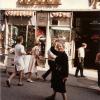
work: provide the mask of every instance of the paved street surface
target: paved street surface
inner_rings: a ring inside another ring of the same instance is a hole
[[[12,85],[11,88],[9,88],[7,87],[5,82],[7,78],[8,75],[5,73],[1,71],[1,83],[0,87],[1,91],[1,98],[0,100],[45,100],[45,96],[46,97],[52,94],[52,90],[50,86],[50,74],[49,77],[48,76],[47,81],[43,81],[42,79],[36,80],[34,75],[33,74],[34,80],[34,82],[32,83],[26,82],[26,79],[27,75],[25,76],[24,81],[24,86],[17,86],[18,81],[18,77],[17,77],[12,81]],[[99,94],[98,89],[97,82],[93,80],[88,79],[87,77],[85,78],[77,78],[72,75],[70,75],[68,81],[66,82],[66,86],[68,98],[68,100],[100,100],[100,92]],[[62,100],[62,98],[60,94],[58,93],[56,97],[56,100]],[[43,71],[41,71],[39,70],[40,77],[42,75]]]

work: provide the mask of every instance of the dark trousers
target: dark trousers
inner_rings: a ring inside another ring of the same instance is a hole
[[[49,68],[42,76],[45,78],[49,75],[55,66],[55,61],[49,60],[48,59]]]
[[[100,68],[98,69],[98,85],[100,87]],[[99,66],[100,67],[100,66]]]
[[[76,69],[75,76],[78,76],[78,72],[80,71],[81,78],[83,75],[84,77],[83,72],[84,62],[84,58],[80,57],[79,60],[79,61],[78,65]]]

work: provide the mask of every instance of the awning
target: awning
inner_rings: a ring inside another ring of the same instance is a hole
[[[71,17],[71,13],[69,12],[53,12],[55,13],[50,13],[50,17],[66,17],[70,18]]]
[[[5,15],[8,16],[32,16],[34,12],[32,11],[25,11],[13,10],[7,10],[6,12],[5,10]]]
[[[72,29],[68,27],[60,27],[54,26],[52,27],[51,28],[51,29],[56,30],[61,30],[70,31]]]

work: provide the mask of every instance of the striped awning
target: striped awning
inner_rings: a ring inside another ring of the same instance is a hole
[[[5,10],[5,15],[8,16],[32,16],[33,15],[33,11],[25,11],[13,10],[7,10],[6,12]]]
[[[53,17],[64,17],[62,18],[66,17],[70,18],[71,17],[71,13],[69,12],[53,12],[55,13],[51,13],[50,16]]]

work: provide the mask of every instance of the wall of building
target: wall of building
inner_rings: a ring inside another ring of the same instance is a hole
[[[9,23],[7,24],[14,25],[27,25],[30,18],[28,17],[9,17]]]
[[[61,6],[60,4],[57,8],[56,6],[55,9],[80,9],[78,10],[83,9],[88,9],[89,8],[89,4],[88,0],[61,0]],[[26,6],[28,7],[22,6],[18,6],[17,4],[17,0],[10,0],[10,4],[9,1],[9,0],[0,0],[0,9],[20,9],[24,8],[22,9],[26,8],[33,9],[33,8],[37,9],[41,9],[42,7],[39,6],[39,7],[36,5],[32,6],[34,5],[30,6]],[[46,9],[47,11],[47,7],[49,9],[53,9],[53,7],[51,7],[51,8],[47,6]],[[46,8],[44,7],[43,7],[44,10]]]

